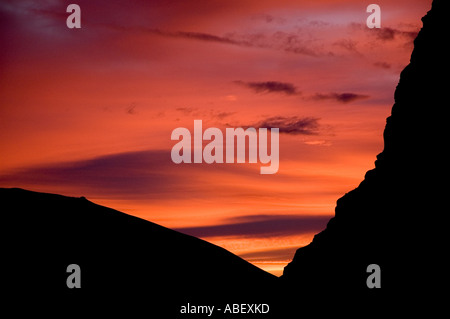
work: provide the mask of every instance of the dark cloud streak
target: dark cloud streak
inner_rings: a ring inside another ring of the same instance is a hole
[[[254,216],[246,216],[239,218],[226,220],[224,224],[219,225],[198,227],[180,228],[174,230],[201,238],[220,236],[246,236],[250,237],[283,236],[308,233],[317,232],[324,228],[329,220],[331,216],[313,216],[291,215],[258,215]]]
[[[178,165],[172,162],[170,150],[145,150],[147,151],[127,152],[68,162],[46,164],[18,169],[0,174],[0,186],[5,187],[38,188],[47,192],[64,193],[81,192],[83,196],[98,197],[108,197],[117,199],[138,200],[171,200],[201,198],[212,198],[220,188],[223,192],[229,191],[240,192],[235,189],[231,190],[225,185],[219,183],[213,188],[207,186],[203,183],[195,182],[204,174],[234,174],[239,177],[246,176],[255,176],[259,170],[255,164],[228,166],[230,165],[211,165],[206,163],[195,165]]]
[[[113,196],[120,198],[160,197],[164,194],[176,196],[180,190],[177,176],[167,173],[173,164],[170,159],[170,152],[164,151],[140,151],[101,156],[96,158],[64,163],[51,164],[26,168],[8,174],[0,175],[0,184],[25,185],[36,185],[58,189],[77,188],[87,193],[100,195]]]
[[[405,39],[408,43],[412,43],[417,36],[419,31],[419,27],[414,27],[413,25],[410,29],[412,30],[402,30],[398,28],[389,27],[375,28],[371,29],[367,28],[365,24],[357,23],[351,23],[350,28],[354,30],[362,30],[374,36],[378,40],[385,42],[386,41],[392,41],[399,37]]]
[[[388,62],[379,61],[374,63],[373,64],[373,65],[379,68],[385,69],[389,69],[391,68],[391,64],[387,63]]]
[[[311,99],[318,100],[333,100],[340,103],[349,103],[358,100],[369,98],[369,96],[355,93],[317,93],[311,97],[313,98]]]
[[[302,93],[291,83],[282,82],[276,81],[250,82],[238,81],[234,81],[233,83],[246,87],[252,90],[257,93],[283,93],[287,95],[297,95]]]
[[[318,118],[308,117],[295,117],[297,116],[289,117],[277,116],[268,118],[247,127],[268,128],[279,128],[279,132],[282,133],[296,135],[317,135],[320,127]]]
[[[290,53],[305,55],[313,57],[326,56],[333,56],[333,52],[324,52],[322,48],[314,45],[311,40],[306,40],[300,35],[295,32],[285,32],[279,31],[272,33],[264,34],[266,33],[246,34],[228,33],[222,36],[217,35],[205,32],[179,31],[168,31],[157,28],[151,28],[143,26],[132,26],[128,27],[116,25],[109,25],[103,24],[102,27],[109,28],[116,31],[133,32],[140,32],[165,37],[191,40],[214,43],[218,43],[243,47],[267,49],[283,51]]]
[[[397,36],[400,36],[408,40],[408,42],[412,42],[417,36],[418,35],[418,31],[405,31],[388,27],[382,27],[384,28],[375,29],[376,35],[376,36],[379,40],[386,41],[394,40]]]

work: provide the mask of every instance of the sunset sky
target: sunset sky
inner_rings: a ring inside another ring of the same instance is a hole
[[[72,196],[84,196],[92,201],[204,239],[225,248],[267,271],[280,275],[284,266],[291,260],[296,249],[309,243],[333,215],[336,200],[361,182],[366,171],[374,167],[375,156],[382,151],[385,120],[389,115],[400,73],[409,61],[414,39],[422,25],[420,20],[431,7],[431,0],[376,1],[381,8],[381,29],[369,29],[366,25],[368,2],[356,0],[335,1],[327,0],[194,1],[88,0],[5,1],[0,0],[0,187],[17,187]],[[171,159],[171,132],[180,126],[192,130],[195,119],[202,120],[204,128],[251,127],[280,127],[280,166],[276,175],[259,174],[260,164],[174,164]],[[66,8],[72,2],[81,7],[81,29],[68,29]]]

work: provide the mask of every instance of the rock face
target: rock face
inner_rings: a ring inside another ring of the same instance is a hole
[[[446,169],[444,152],[448,141],[448,131],[444,132],[444,109],[448,108],[448,72],[450,68],[447,40],[450,31],[448,19],[450,1],[434,0],[431,9],[423,19],[423,27],[416,38],[410,64],[402,71],[395,95],[395,102],[384,132],[384,150],[377,157],[374,169],[367,172],[364,179],[359,186],[339,199],[335,211],[335,217],[330,220],[325,230],[315,236],[311,244],[297,250],[293,261],[285,267],[282,279],[287,286],[307,291],[352,292],[362,298],[391,295],[422,296],[429,292],[430,285],[440,279],[436,273],[444,274],[440,258],[449,247],[444,247],[442,221],[446,205],[444,191],[447,187],[446,180],[443,176]],[[371,264],[378,264],[381,269],[381,289],[369,289],[366,284],[367,268]]]
[[[132,314],[148,314],[148,318],[175,318],[180,315],[180,307],[188,303],[202,305],[219,305],[223,302],[250,302],[274,288],[276,278],[223,249],[204,241],[163,227],[145,220],[95,204],[83,198],[66,197],[59,195],[33,192],[21,189],[0,189],[0,201],[2,208],[2,268],[4,276],[1,286],[8,291],[6,305],[16,301],[22,306],[21,311],[39,313],[34,306],[39,306],[45,312],[62,308],[86,311],[100,311],[104,314],[114,314],[118,311],[126,311],[128,318]],[[81,267],[81,289],[69,289],[66,284],[69,274],[66,267],[75,263]],[[25,300],[28,307],[22,307]]]

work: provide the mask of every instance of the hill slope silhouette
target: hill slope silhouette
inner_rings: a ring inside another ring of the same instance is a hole
[[[9,298],[19,300],[29,294],[33,295],[30,301],[65,304],[84,309],[98,309],[103,304],[109,313],[115,309],[138,311],[161,318],[175,318],[179,313],[181,305],[191,304],[212,305],[225,300],[238,302],[243,295],[248,303],[258,295],[264,296],[264,290],[271,289],[276,278],[223,249],[199,239],[171,230],[150,222],[93,203],[83,198],[76,198],[17,189],[0,189],[0,203],[7,208],[2,217],[6,233],[10,234],[4,243],[3,262],[10,285]],[[65,282],[69,275],[66,271],[69,264],[78,264],[81,269],[81,289],[69,289]]]
[[[299,287],[308,292],[326,292],[338,298],[335,294],[352,292],[351,297],[358,295],[357,300],[372,300],[374,304],[391,297],[393,303],[404,298],[410,304],[417,300],[420,304],[425,296],[433,292],[444,275],[442,256],[448,247],[443,239],[445,233],[441,219],[446,204],[444,191],[447,187],[445,156],[448,133],[445,129],[445,110],[448,105],[448,72],[450,68],[447,40],[450,30],[447,16],[450,11],[450,1],[434,0],[431,9],[423,19],[423,27],[415,40],[410,63],[402,72],[395,94],[395,102],[384,131],[384,149],[377,157],[374,169],[367,172],[364,179],[359,186],[338,200],[335,210],[335,217],[330,220],[325,230],[315,236],[312,243],[298,250],[292,262],[285,267],[282,279],[288,287]],[[365,281],[369,275],[366,268],[371,264],[378,264],[381,270],[381,289],[369,289]],[[351,303],[352,299],[345,296],[347,303]]]

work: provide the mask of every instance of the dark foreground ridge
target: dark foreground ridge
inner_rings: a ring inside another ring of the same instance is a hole
[[[225,299],[231,303],[241,301],[244,296],[247,303],[256,302],[272,288],[276,278],[223,249],[207,242],[163,227],[145,220],[94,204],[86,199],[14,189],[0,189],[0,201],[7,210],[2,213],[2,224],[10,236],[3,244],[6,249],[3,253],[2,261],[7,270],[7,278],[11,285],[10,296],[19,300],[30,293],[34,296],[29,301],[52,302],[85,309],[102,307],[108,313],[121,309],[133,312],[140,310],[159,318],[174,318],[179,315],[181,304],[213,305]],[[80,265],[82,277],[80,289],[69,289],[65,283],[69,275],[66,271],[69,264]]]
[[[448,165],[444,162],[448,141],[448,130],[444,133],[444,109],[448,109],[448,93],[450,62],[447,39],[450,32],[448,17],[450,1],[434,0],[431,11],[422,19],[423,27],[415,41],[410,63],[402,72],[395,94],[395,102],[384,132],[384,150],[377,157],[374,169],[367,172],[363,181],[358,187],[338,200],[334,217],[329,222],[325,230],[315,236],[311,244],[298,250],[292,262],[285,268],[282,280],[290,287],[301,287],[309,292],[330,291],[340,295],[343,291],[354,292],[361,298],[369,298],[375,307],[381,299],[391,298],[393,304],[405,299],[410,303],[405,309],[415,309],[414,300],[420,300],[418,304],[423,304],[425,297],[433,293],[444,277],[443,258],[448,249],[444,236],[442,220],[446,205],[444,192],[448,180],[443,177]],[[367,266],[371,264],[378,264],[381,269],[381,289],[368,289],[366,282],[368,275]],[[350,298],[346,301],[350,303],[354,300]]]
[[[75,311],[84,313],[101,312],[102,316],[126,312],[126,317],[163,318],[207,318],[207,315],[180,314],[180,306],[188,304],[223,306],[228,303],[268,303],[271,308],[270,314],[226,315],[215,313],[210,318],[308,318],[311,310],[322,318],[324,313],[348,315],[358,309],[358,318],[367,318],[375,309],[382,313],[415,313],[418,307],[426,305],[427,319],[440,301],[434,293],[447,289],[441,283],[446,277],[446,257],[448,250],[444,217],[446,213],[445,192],[447,188],[446,159],[448,136],[446,111],[448,107],[449,61],[447,40],[450,33],[448,18],[450,1],[434,0],[431,11],[423,18],[424,26],[416,40],[410,63],[403,71],[395,95],[395,102],[384,132],[384,149],[375,162],[375,169],[368,171],[363,182],[355,189],[338,200],[335,217],[330,220],[326,229],[316,236],[311,244],[298,250],[292,262],[287,266],[281,279],[273,277],[223,249],[196,238],[173,231],[152,223],[90,202],[83,198],[74,198],[15,189],[0,189],[0,199],[2,206],[2,263],[4,279],[2,287],[7,297],[6,306],[18,303],[15,313],[39,314],[62,310],[57,317],[65,317]],[[67,268],[71,263],[81,266],[81,289],[69,289],[66,284]],[[381,268],[381,288],[367,288],[367,266],[375,263]],[[432,296],[433,304],[425,302]]]

